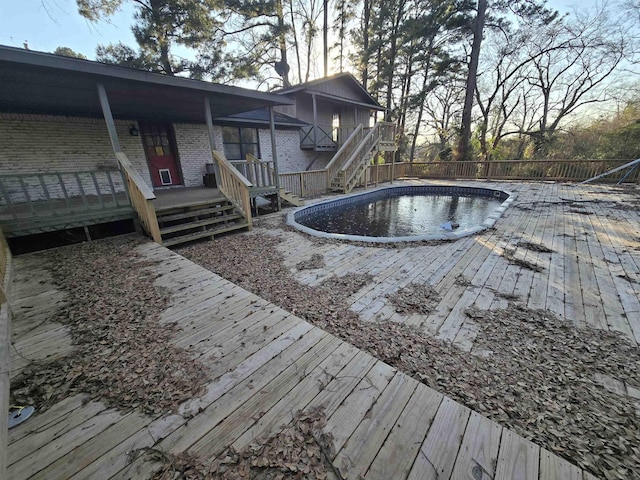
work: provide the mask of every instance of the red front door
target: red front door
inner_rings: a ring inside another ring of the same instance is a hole
[[[147,157],[153,186],[158,187],[177,185],[182,185],[182,180],[176,157],[175,140],[172,129],[169,125],[161,124],[152,124],[140,123],[140,127],[143,143]]]

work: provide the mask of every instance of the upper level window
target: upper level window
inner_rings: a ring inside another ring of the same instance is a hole
[[[222,127],[224,149],[225,155],[228,160],[245,160],[248,153],[260,158],[258,130],[250,128],[228,127]]]

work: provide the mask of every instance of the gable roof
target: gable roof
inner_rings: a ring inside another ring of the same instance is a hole
[[[360,95],[362,100],[361,104],[377,110],[385,110],[368,92],[353,75],[347,72],[343,72],[331,76],[318,79],[274,91],[275,94],[286,95],[299,92],[314,93],[337,99],[353,100],[336,95],[332,95],[322,91],[322,88],[332,83],[342,83],[347,85]]]
[[[185,78],[153,73],[130,68],[4,46],[0,46],[0,111],[7,112],[99,117],[103,116],[97,92],[97,84],[104,84],[114,118],[203,123],[205,119],[205,101],[209,102],[214,117],[223,116],[270,106],[292,104],[291,100],[280,95]]]

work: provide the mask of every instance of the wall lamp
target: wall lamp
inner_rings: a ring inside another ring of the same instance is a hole
[[[129,129],[129,132],[131,136],[139,136],[139,132],[138,128],[134,125],[131,125]]]

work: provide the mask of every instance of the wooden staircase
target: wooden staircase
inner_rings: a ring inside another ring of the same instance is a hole
[[[283,188],[280,188],[279,191],[280,198],[285,201],[292,205],[297,206],[303,206],[305,203],[304,199],[296,195],[289,191],[287,191]]]
[[[156,211],[157,219],[162,239],[162,245],[171,246],[204,238],[212,238],[217,235],[228,232],[249,227],[247,220],[240,214],[226,197],[221,197],[191,204],[187,206],[178,206]]]
[[[354,145],[348,151],[348,155],[345,160],[339,163],[339,168],[334,167],[333,174],[328,176],[330,189],[344,193],[348,193],[365,178],[366,172],[372,160],[378,152],[392,152],[397,150],[397,145],[395,141],[395,125],[388,122],[377,122],[365,135],[364,131],[361,137],[354,136],[348,140],[353,140]],[[358,133],[357,129],[354,134]]]

